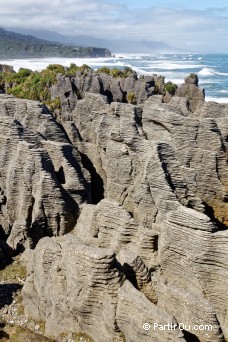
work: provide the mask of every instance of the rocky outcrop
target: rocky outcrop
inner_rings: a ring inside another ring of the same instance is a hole
[[[162,96],[152,96],[141,106],[117,102],[109,104],[106,97],[98,94],[87,93],[82,100],[78,101],[75,109],[62,123],[68,138],[80,153],[83,166],[90,172],[92,204],[82,204],[80,216],[71,234],[63,237],[43,239],[27,259],[29,276],[23,290],[25,310],[29,315],[46,321],[46,332],[51,335],[58,335],[62,332],[80,330],[92,336],[95,341],[121,341],[123,334],[126,341],[183,341],[222,342],[228,338],[227,294],[228,282],[227,259],[228,255],[227,150],[228,127],[227,122],[228,106],[214,103],[201,103],[194,112],[189,107],[188,99],[174,96],[169,103],[162,103]],[[145,323],[151,324],[149,330],[142,329]],[[170,325],[174,329],[162,328],[162,324]]]
[[[13,67],[9,65],[1,64],[0,65],[0,73],[5,72],[14,72]]]
[[[0,146],[0,208],[0,223],[1,231],[10,246],[15,249],[25,246],[34,246],[42,236],[62,235],[73,229],[80,211],[80,205],[90,199],[89,176],[82,166],[79,153],[69,142],[65,133],[57,124],[47,108],[33,101],[21,100],[4,95],[0,95],[0,119],[1,123]]]
[[[75,76],[70,77],[59,74],[57,77],[57,82],[50,88],[51,95],[51,99],[59,98],[61,103],[61,112],[57,111],[55,114],[60,122],[67,121],[71,118],[71,114],[75,108],[78,100],[83,99],[89,93],[101,94],[106,96],[108,103],[115,102],[132,103],[141,105],[151,96],[157,93],[162,93],[164,86],[164,77],[160,76],[142,76],[138,77],[135,73],[126,77],[115,77],[102,72],[96,72],[90,69],[86,69],[83,71],[78,71]]]
[[[204,90],[198,87],[198,76],[195,74],[191,74],[185,79],[185,83],[178,87],[175,95],[180,97],[184,97],[188,99],[188,101],[189,109],[194,112],[197,108],[201,107],[204,102],[205,97]]]
[[[175,319],[161,310],[147,299],[144,295],[134,288],[131,283],[127,281],[113,253],[108,249],[92,247],[85,244],[76,237],[69,235],[59,239],[45,238],[40,242],[30,258],[28,267],[29,275],[23,289],[24,303],[26,310],[26,314],[45,321],[47,334],[56,337],[66,332],[85,331],[96,341],[104,342],[109,341],[118,342],[125,341],[138,341],[138,339],[145,341],[162,341],[166,338],[171,341],[184,341],[183,334],[176,329],[166,332],[162,336],[157,332],[148,331],[141,329],[146,320],[155,322],[159,319],[163,322],[176,323]],[[131,330],[130,326],[134,326],[134,335]],[[140,316],[136,315],[140,306]],[[127,318],[127,310],[129,315]]]
[[[186,105],[190,111],[195,112],[198,108],[201,109],[205,102],[205,97],[204,90],[198,87],[198,76],[195,74],[191,74],[185,79],[185,83],[178,87],[170,83],[174,89],[174,93],[170,93],[165,89],[169,83],[165,84],[165,77],[155,75],[153,76],[139,76],[135,73],[126,77],[115,77],[102,72],[96,72],[90,69],[87,69],[83,71],[78,71],[75,76],[70,77],[58,74],[57,81],[51,88],[51,99],[60,98],[61,106],[61,111],[55,111],[55,114],[60,122],[68,121],[72,118],[71,114],[75,109],[78,100],[83,99],[89,93],[105,95],[109,104],[113,102],[129,103],[141,106],[144,104],[147,99],[154,95],[162,95],[162,102],[168,103],[172,100],[173,96],[187,99]]]

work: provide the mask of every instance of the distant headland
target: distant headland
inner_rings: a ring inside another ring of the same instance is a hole
[[[111,52],[107,48],[91,47],[85,47],[70,45],[64,45],[60,43],[40,39],[30,35],[24,35],[9,31],[0,28],[0,58],[26,58],[35,57],[39,58],[50,57],[67,57],[71,58],[81,57],[79,58],[88,57],[107,57],[111,56]]]

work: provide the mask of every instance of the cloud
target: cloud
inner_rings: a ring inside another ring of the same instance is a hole
[[[101,38],[117,38],[138,39],[164,41],[174,46],[184,48],[190,46],[195,49],[208,50],[218,50],[222,51],[227,44],[228,31],[228,9],[224,7],[223,9],[215,8],[200,10],[187,9],[183,7],[175,8],[156,7],[142,8],[130,8],[121,3],[115,3],[110,0],[64,0],[54,0],[50,1],[44,0],[1,0],[1,6],[0,21],[2,26],[27,28],[46,29],[69,35],[89,35]]]

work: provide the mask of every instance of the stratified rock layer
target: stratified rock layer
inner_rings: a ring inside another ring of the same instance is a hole
[[[83,171],[78,152],[69,142],[66,136],[46,108],[35,102],[17,99],[4,95],[0,95],[0,119],[1,123],[0,144],[0,204],[1,208],[0,217],[1,230],[8,236],[7,243],[14,248],[27,245],[34,246],[42,236],[62,235],[73,229],[78,215],[80,205],[89,199],[88,186],[85,177],[88,173]]]
[[[228,337],[228,318],[227,313],[228,289],[228,205],[227,201],[228,187],[227,166],[228,106],[214,103],[201,104],[193,113],[185,97],[173,97],[169,103],[162,103],[162,96],[153,96],[141,107],[114,102],[109,105],[105,97],[97,94],[86,94],[84,99],[77,102],[76,108],[63,124],[69,139],[81,153],[83,166],[91,173],[91,192],[93,204],[84,204],[76,226],[70,236],[41,240],[33,253],[33,262],[28,263],[29,275],[24,290],[24,301],[26,312],[36,318],[46,320],[46,331],[50,334],[58,334],[64,331],[78,329],[91,335],[96,342],[121,340],[121,332],[127,342],[150,341],[182,341],[221,342]],[[154,323],[185,326],[185,332],[180,329],[154,329]],[[152,328],[147,331],[143,329],[143,323],[149,323]]]
[[[165,82],[164,77],[155,75],[151,76],[139,76],[135,73],[126,77],[115,77],[102,72],[96,72],[90,69],[76,72],[76,74],[69,77],[59,74],[57,76],[56,83],[50,87],[51,99],[59,98],[61,105],[61,111],[56,111],[56,115],[60,122],[68,121],[72,116],[71,114],[75,108],[78,100],[83,99],[87,93],[100,94],[106,96],[109,103],[113,102],[136,103],[141,105],[151,96],[156,93],[162,94]]]

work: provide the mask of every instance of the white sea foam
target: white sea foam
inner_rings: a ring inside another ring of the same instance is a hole
[[[140,53],[114,53],[115,57],[119,59],[143,59],[143,57],[147,57],[156,56],[152,54],[151,55],[144,53],[146,54]]]
[[[228,73],[226,73],[216,72],[216,75],[227,76],[228,76]]]
[[[200,75],[205,76],[209,76],[213,75],[211,76],[215,75],[215,71],[213,69],[207,68],[206,67],[202,69],[197,73]]]
[[[154,75],[155,73],[155,72],[144,70],[146,68],[142,67],[131,66],[132,69],[137,72],[138,75]]]
[[[115,53],[116,57],[96,58],[38,58],[22,59],[0,60],[0,64],[11,64],[16,72],[20,67],[39,71],[46,68],[50,64],[60,64],[68,67],[72,62],[79,66],[86,64],[96,70],[102,66],[106,66],[112,68],[116,67],[121,69],[127,66],[130,67],[140,75],[153,75],[155,74],[165,76],[165,82],[171,81],[176,84],[183,84],[186,77],[191,72],[196,72],[199,76],[199,85],[205,88],[206,94],[209,96],[206,98],[215,100],[219,102],[227,102],[228,86],[228,82],[226,70],[226,59],[222,60],[222,64],[218,64],[216,60],[213,60],[213,66],[211,63],[211,58],[207,61],[207,56],[186,54],[159,54]],[[224,65],[223,69],[220,68]]]
[[[206,68],[206,67],[204,68],[197,73],[203,76],[210,76],[217,75],[224,76],[228,76],[228,73],[225,73],[219,72],[212,68]]]
[[[79,66],[83,66],[81,65],[86,64],[92,67],[100,67],[105,65],[110,66],[108,65],[113,65],[114,67],[114,58],[110,58],[106,57],[108,58],[45,58],[23,59],[19,59],[1,60],[0,63],[3,64],[13,65],[15,71],[18,71],[20,67],[21,68],[26,68],[39,71],[44,69],[50,64],[60,64],[64,66],[68,66],[72,63],[74,63]]]
[[[184,77],[183,79],[171,78],[166,77],[166,82],[170,82],[169,81],[175,84],[180,85],[184,83]]]
[[[220,93],[228,93],[228,90],[219,90]]]
[[[206,96],[205,99],[206,102],[213,101],[213,102],[222,103],[228,103],[228,97],[218,97]]]
[[[218,84],[220,83],[219,81],[215,81],[213,78],[209,79],[211,78],[200,78],[199,80],[199,84],[200,86],[206,84]]]
[[[188,61],[181,62],[181,61],[177,63],[173,63],[172,61],[154,61],[154,62],[147,64],[147,68],[148,67],[156,69],[170,70],[181,69],[188,69],[199,68],[203,66],[196,64],[192,64],[190,61],[188,64]]]

